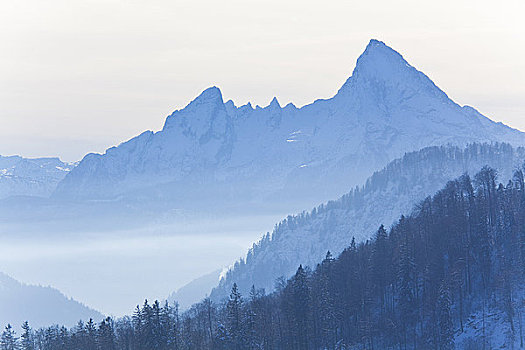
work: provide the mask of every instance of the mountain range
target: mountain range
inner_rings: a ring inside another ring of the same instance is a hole
[[[175,203],[180,207],[217,207],[231,203],[242,206],[253,203],[285,208],[310,207],[316,203],[338,197],[366,179],[371,173],[407,152],[430,146],[447,144],[460,145],[475,142],[503,141],[520,146],[525,140],[523,133],[487,118],[471,107],[456,104],[424,74],[412,66],[398,53],[380,41],[372,39],[358,60],[352,75],[332,98],[317,101],[300,108],[290,104],[282,107],[275,97],[267,107],[237,106],[231,101],[224,102],[221,92],[217,87],[208,88],[184,108],[169,115],[161,131],[155,132],[148,131],[101,154],[88,154],[57,186],[52,198],[72,200],[105,200],[148,203]]]
[[[55,189],[58,184],[76,164],[63,162],[57,158],[25,158],[18,156],[0,156],[0,199],[12,196],[26,196],[49,197]]]

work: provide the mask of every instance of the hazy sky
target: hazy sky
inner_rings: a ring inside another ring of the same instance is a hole
[[[382,40],[403,54],[408,61],[427,74],[458,103],[472,105],[491,118],[525,130],[525,1],[517,0],[362,1],[204,0],[180,1],[140,0],[20,0],[16,1],[0,0],[0,155],[19,154],[26,156],[58,155],[66,160],[78,160],[87,152],[102,151],[147,129],[160,130],[166,115],[184,106],[207,86],[216,85],[222,89],[225,99],[233,99],[237,104],[252,103],[266,106],[274,95],[283,103],[307,104],[318,98],[331,97],[351,73],[357,58],[371,37]]]

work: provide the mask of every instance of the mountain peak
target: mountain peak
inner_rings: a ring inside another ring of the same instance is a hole
[[[352,75],[344,84],[338,92],[338,96],[346,96],[352,93],[357,93],[362,95],[363,88],[371,94],[384,99],[387,94],[400,95],[396,97],[403,98],[403,94],[409,91],[430,94],[443,99],[448,99],[445,93],[438,88],[425,74],[419,71],[407,62],[402,55],[381,41],[375,39],[371,39],[365,50],[358,59]]]
[[[398,52],[397,52],[391,48],[382,41],[375,39],[371,39],[368,44],[363,54],[366,54],[371,52],[375,52],[375,53],[383,51],[385,53],[387,53],[396,54],[400,56]]]
[[[364,53],[359,57],[374,56],[381,56],[386,57],[390,56],[393,60],[394,59],[400,60],[406,63],[401,54],[386,44],[382,41],[375,39],[371,39],[366,47]]]
[[[409,70],[412,68],[404,58],[396,51],[381,41],[375,39],[371,39],[365,50],[358,59],[356,66],[352,75],[380,76],[384,78],[387,78],[395,73]]]
[[[222,93],[221,92],[219,88],[215,86],[213,86],[206,89],[196,98],[189,104],[192,104],[198,102],[199,104],[202,103],[209,103],[218,102],[223,103]]]
[[[280,109],[281,107],[276,97],[273,97],[273,98],[270,103],[268,107],[274,108],[278,108]]]
[[[225,108],[222,94],[219,88],[215,86],[213,86],[206,89],[183,109],[174,111],[166,120],[163,129],[165,130],[180,124],[179,116],[186,116],[195,115],[201,118],[204,116],[211,116],[217,107]],[[190,118],[195,120],[195,117]]]

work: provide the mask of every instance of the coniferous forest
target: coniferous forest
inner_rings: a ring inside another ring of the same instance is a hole
[[[505,344],[524,346],[523,304],[525,273],[525,178],[523,170],[517,170],[512,180],[505,184],[498,184],[496,170],[486,167],[472,178],[466,175],[448,183],[442,190],[420,203],[408,217],[402,216],[392,228],[379,227],[373,238],[365,242],[354,242],[335,258],[328,252],[325,259],[312,269],[300,265],[293,278],[276,280],[276,290],[269,294],[255,288],[247,295],[241,295],[235,284],[228,300],[219,304],[207,298],[183,313],[175,306],[145,301],[130,316],[117,319],[107,318],[97,323],[87,320],[70,329],[60,326],[34,330],[26,323],[18,335],[8,325],[2,333],[0,349],[78,350],[227,349],[427,349],[446,350],[455,348],[459,339],[464,349],[492,349],[489,321],[495,314],[502,316],[500,322]]]

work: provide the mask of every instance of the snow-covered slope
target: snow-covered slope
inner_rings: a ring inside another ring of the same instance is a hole
[[[514,148],[507,144],[473,144],[463,148],[452,146],[429,147],[416,152],[409,153],[400,159],[392,161],[384,169],[373,174],[363,187],[357,188],[335,201],[331,201],[314,209],[310,212],[288,217],[277,225],[272,233],[267,233],[248,253],[246,258],[235,263],[211,294],[213,299],[218,300],[228,295],[234,282],[243,293],[247,293],[252,285],[271,291],[276,280],[281,276],[288,278],[295,272],[300,264],[313,267],[323,259],[328,251],[336,255],[349,246],[353,236],[359,242],[370,238],[382,223],[388,227],[403,214],[410,214],[411,208],[426,197],[433,194],[444,186],[446,182],[458,177],[466,172],[472,174],[477,173],[483,166],[488,165],[500,171],[500,180],[510,179],[513,170],[522,164],[525,159],[525,148]]]
[[[220,90],[214,87],[207,89],[187,106],[168,117],[162,130],[156,133],[148,131],[116,147],[108,149],[105,154],[89,154],[80,163],[58,186],[54,194],[55,198],[102,199],[134,197],[172,200],[178,203],[199,201],[199,205],[235,202],[257,201],[268,204],[292,200],[304,206],[339,196],[396,157],[427,146],[448,144],[464,145],[471,142],[503,141],[516,145],[525,143],[525,135],[500,123],[493,122],[472,108],[457,105],[426,76],[407,63],[400,54],[379,41],[372,39],[358,60],[352,75],[333,98],[298,108],[291,104],[281,107],[275,97],[268,107],[237,106],[231,101],[224,102]]]
[[[25,285],[0,272],[0,327],[4,327],[8,322],[17,328],[25,321],[29,322],[34,328],[56,324],[74,326],[80,319],[87,320],[91,318],[97,321],[101,320],[103,317],[100,313],[72,299],[68,298],[54,288],[30,285]]]
[[[457,330],[455,337],[455,341],[456,349],[464,349],[468,350],[481,349],[522,349],[525,341],[525,334],[523,334],[523,326],[525,311],[525,293],[520,289],[513,297],[515,310],[514,331],[513,331],[507,314],[500,309],[493,307],[490,304],[483,313],[483,307],[479,312],[469,315],[464,327],[464,331]]]
[[[20,195],[47,197],[54,191],[57,185],[76,164],[66,163],[57,158],[37,158],[33,159],[16,156],[0,156],[0,199],[5,198],[9,196]]]

